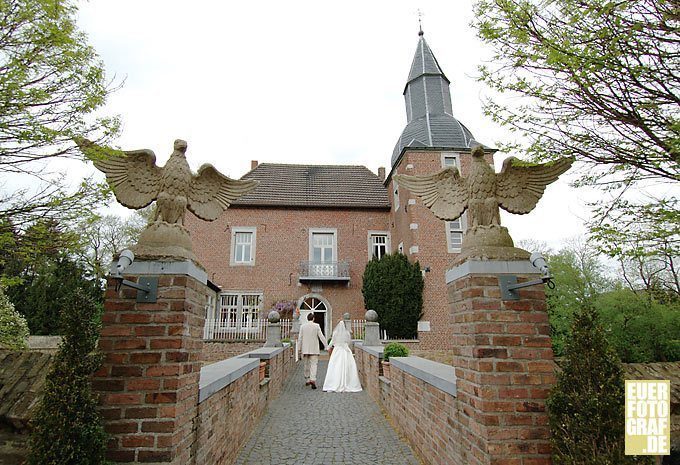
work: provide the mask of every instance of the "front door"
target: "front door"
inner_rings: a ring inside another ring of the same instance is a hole
[[[316,297],[309,297],[304,299],[300,308],[300,321],[303,323],[307,321],[307,316],[309,313],[313,313],[315,322],[320,325],[323,334],[327,337],[327,330],[326,326],[328,309],[323,301]],[[319,341],[320,349],[323,349],[323,344]]]

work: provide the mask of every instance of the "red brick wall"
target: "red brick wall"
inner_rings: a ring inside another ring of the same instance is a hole
[[[187,218],[187,226],[191,231],[194,251],[209,273],[209,279],[226,291],[230,290],[263,292],[264,298],[262,316],[266,316],[275,300],[296,300],[312,292],[312,285],[298,282],[300,261],[309,261],[309,228],[337,228],[337,260],[350,262],[350,283],[322,283],[320,295],[326,298],[331,308],[331,326],[348,311],[353,319],[363,318],[365,311],[361,291],[363,271],[368,261],[368,230],[388,231],[388,211],[378,211],[311,209],[302,210],[251,208],[230,208],[215,221],[210,223],[201,221],[189,214]],[[230,266],[231,232],[232,227],[257,227],[255,266]]]
[[[361,289],[361,277],[368,259],[368,231],[389,231],[392,249],[396,250],[401,241],[404,245],[404,252],[413,260],[419,260],[422,268],[429,267],[431,271],[425,274],[424,313],[422,320],[431,322],[431,331],[419,333],[420,349],[450,349],[450,318],[446,303],[446,286],[444,276],[457,254],[448,253],[444,221],[438,219],[417,199],[415,205],[408,205],[409,194],[403,187],[400,191],[400,209],[396,212],[337,209],[245,208],[233,207],[227,210],[214,223],[202,222],[189,213],[185,224],[191,231],[194,252],[208,271],[210,279],[224,290],[262,292],[264,297],[263,317],[276,300],[296,300],[313,292],[311,284],[298,284],[299,262],[309,260],[309,228],[337,228],[337,260],[350,262],[351,284],[323,284],[320,295],[327,300],[331,308],[331,322],[335,322],[347,311],[353,319],[362,319],[365,311]],[[255,266],[230,266],[231,232],[234,227],[257,227]],[[441,151],[407,151],[401,161],[395,173],[414,175],[431,174],[442,170]],[[461,155],[460,159],[463,175],[467,172],[470,161],[470,155]],[[409,250],[412,245],[418,245],[419,252],[410,255]],[[391,201],[393,186],[391,180],[387,188]],[[410,230],[410,223],[418,224],[418,230]]]
[[[269,403],[279,395],[294,366],[292,348],[288,348],[268,361],[269,380],[261,384],[257,368],[252,370],[199,404],[196,422],[197,428],[195,450],[195,464],[226,465],[234,462],[240,449],[249,438]]]
[[[549,431],[545,400],[555,380],[548,320],[543,289],[537,286],[519,290],[520,301],[501,301],[497,275],[473,275],[460,278],[449,285],[449,302],[452,321],[453,368],[455,372],[457,392],[455,398],[424,381],[401,370],[391,363],[389,381],[378,377],[378,357],[358,347],[356,359],[363,386],[373,399],[381,403],[396,425],[424,460],[431,464],[474,465],[550,465]],[[519,275],[519,282],[537,277]]]
[[[452,318],[453,364],[456,369],[458,398],[465,405],[465,413],[469,420],[470,430],[478,432],[462,438],[475,453],[476,460],[468,462],[473,465],[489,463],[550,465],[549,430],[545,402],[551,387],[555,381],[553,360],[544,292],[541,286],[534,286],[519,290],[520,301],[501,301],[497,275],[467,275],[449,284],[449,300]],[[520,276],[517,281],[522,282],[537,276]]]
[[[198,385],[201,363],[203,316],[207,287],[189,276],[167,275],[159,277],[158,303],[136,303],[136,290],[125,287],[115,293],[113,281],[109,283],[104,307],[103,324],[99,341],[99,348],[105,356],[103,366],[93,377],[93,389],[101,394],[102,410],[106,430],[111,435],[108,458],[115,462],[157,462],[188,463],[188,455],[193,438],[192,421],[195,416],[198,402]],[[137,277],[125,276],[134,281]]]
[[[396,248],[400,241],[404,243],[404,252],[412,261],[419,260],[421,268],[430,267],[430,272],[424,274],[425,282],[423,301],[423,314],[422,321],[430,321],[431,332],[421,332],[417,335],[420,341],[419,349],[450,349],[450,318],[446,300],[447,289],[444,276],[447,270],[451,268],[458,253],[448,253],[445,222],[439,219],[415,196],[410,194],[406,188],[400,188],[400,209],[393,213],[394,219],[391,230],[393,246]],[[419,175],[434,174],[442,169],[442,151],[406,151],[394,174]],[[463,175],[467,174],[471,160],[470,155],[460,155],[461,171]],[[410,253],[409,249],[414,245],[418,245],[418,253]],[[417,200],[415,205],[408,205],[409,198]],[[410,230],[411,223],[418,224],[418,229]],[[393,190],[393,180],[388,187],[390,194]],[[492,155],[486,158],[492,163]]]
[[[202,353],[202,360],[204,365],[214,363],[229,358],[243,354],[249,351],[254,350],[263,346],[263,341],[253,342],[248,342],[234,341],[236,342],[220,341],[216,342],[204,341]]]
[[[400,432],[405,435],[421,457],[426,457],[427,462],[433,464],[468,464],[468,450],[461,441],[466,429],[466,423],[462,403],[449,393],[444,392],[424,381],[391,365],[390,369],[389,402],[390,415]]]

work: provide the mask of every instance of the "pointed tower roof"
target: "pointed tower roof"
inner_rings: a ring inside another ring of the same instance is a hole
[[[424,37],[422,29],[419,32],[419,41],[407,81],[406,86],[413,81],[421,76],[426,75],[441,76],[449,84],[451,84],[439,65],[436,58],[431,50]],[[406,92],[406,88],[405,86],[404,92]]]
[[[449,88],[450,82],[442,70],[437,60],[425,39],[422,30],[420,30],[418,44],[403,93],[405,101],[407,117],[407,124],[397,142],[392,155],[392,168],[395,168],[406,148],[428,148],[446,150],[468,150],[477,143],[470,131],[453,116],[451,97]]]

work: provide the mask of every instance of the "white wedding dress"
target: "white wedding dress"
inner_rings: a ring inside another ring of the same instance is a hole
[[[355,361],[349,345],[351,338],[349,331],[345,328],[344,321],[340,321],[333,332],[331,342],[328,347],[334,347],[331,355],[323,387],[323,391],[339,392],[358,392],[363,390],[360,381]]]

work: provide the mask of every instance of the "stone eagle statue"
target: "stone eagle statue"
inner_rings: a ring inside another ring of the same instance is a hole
[[[194,258],[188,232],[183,225],[187,208],[202,220],[213,221],[234,201],[256,187],[259,182],[252,180],[234,180],[221,174],[210,164],[201,165],[196,176],[192,173],[185,156],[187,141],[179,140],[174,141],[174,150],[164,167],[157,166],[154,152],[147,149],[127,151],[110,150],[84,139],[76,141],[83,153],[92,160],[96,168],[103,172],[118,201],[128,208],[141,209],[156,201],[156,212],[153,220],[142,233],[135,253],[142,256]]]
[[[472,160],[469,176],[462,178],[456,168],[447,168],[435,174],[422,176],[395,175],[393,180],[421,198],[424,204],[440,219],[451,221],[459,218],[467,210],[467,228],[463,239],[462,254],[477,248],[470,256],[493,258],[517,258],[521,251],[515,248],[506,228],[500,226],[500,214],[499,207],[516,214],[525,214],[533,210],[542,196],[547,185],[557,180],[560,175],[568,170],[573,162],[573,158],[563,158],[543,164],[530,164],[513,157],[506,158],[501,171],[498,175],[484,158],[484,149],[478,145],[472,148]],[[500,248],[513,248],[513,252]]]

